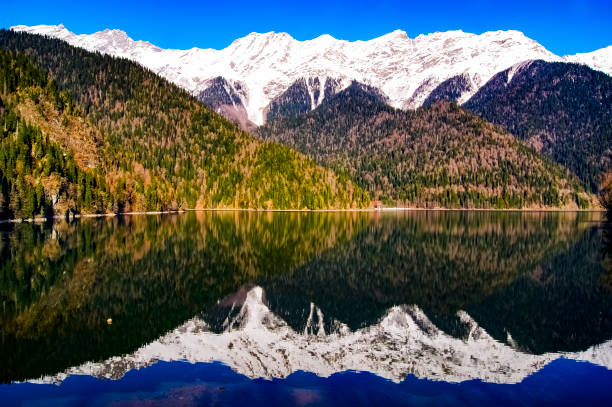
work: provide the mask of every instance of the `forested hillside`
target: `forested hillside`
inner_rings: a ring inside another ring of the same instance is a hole
[[[354,179],[369,192],[372,199],[380,199],[389,204],[405,204],[425,207],[436,206],[490,208],[555,207],[587,207],[592,196],[585,193],[581,183],[577,178],[499,128],[453,104],[444,102],[414,111],[396,110],[387,105],[367,86],[354,82],[349,88],[331,97],[311,113],[304,116],[278,120],[259,128],[258,134],[262,139],[283,142],[313,157],[317,162],[330,166]]]
[[[532,61],[499,73],[488,82],[465,104],[466,108],[494,123],[501,125],[517,137],[572,171],[594,192],[598,191],[604,172],[612,167],[612,77],[583,65],[540,61]]]
[[[66,134],[75,126],[75,119],[71,114],[73,106],[69,95],[58,91],[54,81],[48,81],[45,74],[33,66],[27,57],[0,50],[0,82],[3,86],[0,101],[0,124],[2,131],[0,135],[0,216],[4,217],[11,216],[21,218],[27,218],[38,215],[46,216],[53,215],[54,211],[72,209],[76,211],[99,212],[109,210],[112,200],[109,187],[99,169],[88,168],[83,157],[79,156],[82,165],[78,164],[73,150],[64,148],[51,138],[49,133],[43,133],[39,127],[26,122],[20,108],[27,105],[35,106],[35,114],[57,122],[57,117],[49,117],[48,113],[50,105],[57,114],[64,114],[61,126]],[[93,166],[95,159],[87,164]]]
[[[114,211],[153,210],[204,207],[304,208],[350,207],[368,205],[368,196],[345,176],[338,177],[333,171],[319,167],[311,160],[287,147],[259,141],[210,110],[184,91],[135,63],[75,48],[62,41],[34,35],[0,30],[1,67],[0,90],[2,121],[2,217],[28,217],[59,209],[55,206],[62,201],[65,205],[61,208],[84,213]],[[36,205],[17,203],[33,200],[31,190],[35,191]],[[53,192],[47,188],[49,176],[55,180]]]

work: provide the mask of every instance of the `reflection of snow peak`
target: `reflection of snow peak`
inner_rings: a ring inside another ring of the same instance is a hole
[[[310,303],[310,312],[306,324],[304,331],[304,335],[313,334],[323,336],[325,335],[323,315],[321,310],[312,303]],[[317,322],[316,325],[314,324],[315,317]]]
[[[186,360],[192,362],[222,361],[238,372],[252,378],[262,377],[266,378],[285,377],[297,370],[312,372],[322,376],[348,370],[368,371],[397,382],[410,373],[421,378],[457,382],[478,378],[488,382],[515,383],[538,370],[548,362],[561,356],[586,361],[612,368],[612,340],[576,354],[556,354],[532,355],[523,353],[496,341],[465,312],[458,312],[459,318],[471,328],[466,340],[454,338],[439,330],[417,306],[399,306],[391,308],[378,324],[352,332],[344,325],[337,322],[338,330],[326,335],[324,331],[322,311],[312,303],[305,333],[296,333],[264,304],[262,287],[255,287],[248,292],[243,304],[233,304],[241,309],[237,316],[226,320],[224,333],[212,333],[205,322],[195,317],[159,339],[124,357],[115,357],[101,363],[87,363],[55,377],[42,378],[44,382],[61,380],[70,374],[87,374],[99,377],[119,378],[129,370],[153,364],[158,360]]]

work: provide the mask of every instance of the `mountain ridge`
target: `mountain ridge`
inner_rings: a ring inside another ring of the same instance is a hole
[[[88,35],[71,33],[63,26],[13,26],[13,30],[47,35],[65,40],[73,45],[137,61],[157,73],[195,95],[205,90],[207,81],[221,75],[225,80],[241,82],[246,92],[241,101],[249,120],[258,125],[265,123],[265,110],[272,100],[280,95],[299,79],[312,80],[316,78],[323,83],[329,78],[341,80],[344,88],[354,80],[379,88],[388,97],[392,106],[404,109],[412,109],[421,105],[433,89],[445,80],[457,75],[466,74],[471,82],[470,90],[462,95],[461,102],[466,100],[493,75],[521,61],[536,59],[563,61],[565,57],[556,56],[538,43],[516,30],[487,32],[478,35],[459,31],[438,32],[426,35],[422,34],[411,40],[401,29],[367,41],[348,41],[336,39],[325,34],[311,40],[298,41],[286,33],[253,33],[235,40],[222,50],[195,48],[187,50],[165,50],[145,41],[135,41],[119,30],[107,30]],[[612,63],[598,57],[596,66],[612,74]],[[590,53],[571,56],[575,60],[591,63],[594,57]]]

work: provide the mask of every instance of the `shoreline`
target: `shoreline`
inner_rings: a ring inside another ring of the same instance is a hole
[[[76,214],[69,216],[73,219],[84,218],[92,218],[113,217],[127,215],[153,215],[164,214],[185,213],[187,210],[178,210],[174,211],[153,211],[131,212],[112,213],[90,214]],[[41,217],[22,219],[6,219],[0,220],[0,224],[9,223],[43,223],[51,220],[58,219],[65,219],[68,217],[64,215],[57,215],[50,217]]]
[[[484,208],[426,208],[404,207],[387,207],[389,208],[337,209],[264,209],[242,208],[210,208],[194,209],[190,208],[171,211],[138,211],[115,213],[89,214],[77,214],[70,216],[74,219],[83,218],[91,218],[114,217],[118,216],[176,214],[191,212],[296,212],[305,213],[346,212],[372,212],[376,213],[389,212],[488,212],[567,212],[598,212],[605,213],[606,209],[574,209],[552,208],[523,208],[519,209],[515,208],[504,209]],[[0,220],[0,224],[11,223],[42,223],[56,219],[66,219],[66,215],[57,215],[52,217],[41,217],[22,219],[6,219]]]
[[[183,212],[194,211],[194,212],[213,211],[238,211],[261,212],[374,212],[397,211],[475,211],[504,212],[605,212],[605,209],[575,209],[553,208],[524,208],[520,209],[514,208],[503,209],[487,208],[428,208],[406,207],[387,207],[389,208],[341,209],[274,209],[222,208],[184,209]]]

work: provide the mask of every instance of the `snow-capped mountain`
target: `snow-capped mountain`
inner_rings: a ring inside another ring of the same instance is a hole
[[[306,41],[299,41],[284,33],[252,33],[235,41],[223,50],[193,48],[188,50],[162,49],[148,42],[133,40],[120,30],[106,30],[89,35],[72,33],[63,26],[34,26],[14,26],[13,30],[46,35],[64,40],[76,46],[134,60],[196,95],[206,91],[213,79],[221,77],[229,84],[242,90],[237,93],[240,103],[233,99],[232,107],[239,109],[244,108],[248,119],[258,125],[263,124],[268,113],[278,108],[278,103],[270,109],[269,105],[292,86],[305,87],[310,99],[298,104],[314,109],[326,94],[326,83],[335,83],[334,90],[338,91],[349,85],[354,80],[379,89],[387,96],[391,105],[400,108],[415,108],[421,105],[433,90],[445,80],[460,75],[468,81],[458,100],[463,103],[495,74],[525,60],[540,59],[551,61],[564,60],[518,31],[502,31],[486,32],[479,35],[457,31],[441,32],[409,38],[405,32],[399,30],[368,41],[344,41],[325,35]],[[588,64],[612,74],[609,51],[601,50],[590,54],[582,54],[565,58]],[[216,111],[227,110],[227,105],[217,104]]]
[[[564,57],[565,62],[579,63],[590,67],[596,70],[601,71],[609,75],[612,75],[612,45],[589,53],[581,53],[573,55],[569,55]]]
[[[223,362],[238,372],[252,378],[283,378],[298,370],[312,372],[320,376],[328,376],[334,373],[349,370],[368,371],[397,382],[409,374],[422,378],[458,382],[473,379],[499,383],[516,383],[535,372],[554,359],[561,357],[589,361],[612,369],[612,341],[594,346],[583,352],[574,353],[531,355],[496,341],[465,312],[458,312],[459,319],[470,327],[465,339],[455,338],[438,329],[417,306],[398,306],[391,308],[377,324],[354,331],[336,320],[334,332],[325,332],[323,312],[312,303],[304,331],[298,333],[266,306],[263,288],[254,287],[233,297],[227,317],[223,323],[223,333],[214,333],[203,319],[196,317],[130,355],[114,357],[100,363],[87,363],[57,375],[34,380],[38,382],[58,382],[73,374],[83,374],[115,379],[122,377],[129,370],[147,366],[159,361],[186,360],[192,362]],[[508,342],[513,343],[509,332]]]

